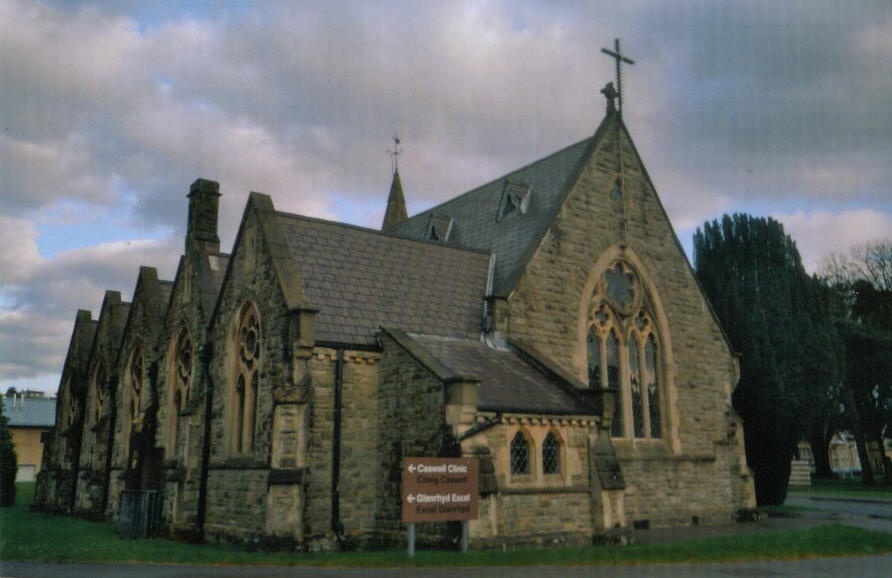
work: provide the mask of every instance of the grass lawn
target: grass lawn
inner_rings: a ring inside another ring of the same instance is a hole
[[[831,496],[859,497],[864,498],[885,498],[892,499],[892,485],[886,484],[879,481],[871,486],[864,485],[860,477],[848,479],[813,479],[811,487],[791,487],[790,492],[794,494],[799,493],[821,494]]]
[[[805,531],[776,532],[651,546],[597,547],[563,550],[524,550],[507,552],[473,551],[466,555],[455,552],[418,551],[414,560],[408,560],[404,551],[389,551],[312,554],[266,553],[228,547],[183,544],[163,539],[127,540],[118,537],[110,525],[27,511],[33,492],[33,484],[20,484],[16,507],[0,509],[0,559],[51,562],[87,561],[161,563],[335,566],[344,567],[453,566],[552,565],[637,564],[677,562],[708,562],[765,559],[787,559],[870,554],[892,552],[892,535],[868,531],[836,524]]]

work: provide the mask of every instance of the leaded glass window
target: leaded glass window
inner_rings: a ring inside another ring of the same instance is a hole
[[[645,386],[647,391],[650,422],[650,433],[651,437],[661,437],[660,390],[658,378],[657,363],[657,354],[656,341],[652,333],[645,344],[645,349],[644,353],[645,361]]]
[[[517,432],[512,440],[510,447],[510,465],[512,475],[521,475],[530,474],[530,452],[529,443],[526,438],[521,432]]]
[[[592,332],[589,332],[587,339],[588,375],[588,384],[590,388],[599,388],[603,387],[602,383],[601,368],[601,338]]]
[[[543,441],[542,450],[542,466],[544,474],[560,474],[560,444],[556,436],[553,432],[549,432]]]
[[[662,437],[661,375],[658,332],[652,320],[652,304],[635,270],[627,261],[620,259],[612,263],[596,282],[590,304],[586,342],[586,355],[588,363],[588,385],[592,388],[610,388],[616,391],[611,432],[614,437],[630,437],[642,439]]]
[[[628,347],[629,357],[629,379],[634,430],[635,437],[644,437],[644,411],[642,397],[642,391],[639,367],[639,350],[638,345],[633,336],[629,341]]]

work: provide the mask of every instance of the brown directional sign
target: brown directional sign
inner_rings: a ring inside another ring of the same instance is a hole
[[[402,520],[409,523],[469,520],[477,518],[479,502],[478,469],[478,460],[473,458],[450,458],[406,457],[403,464],[402,481]]]

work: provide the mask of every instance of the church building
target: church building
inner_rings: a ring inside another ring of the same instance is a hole
[[[608,113],[592,135],[410,218],[399,174],[395,167],[382,229],[375,230],[278,211],[270,195],[250,193],[231,253],[221,253],[217,231],[219,186],[199,178],[190,189],[185,250],[173,281],[159,280],[154,268],[141,267],[130,304],[108,291],[98,321],[79,311],[59,393],[57,428],[39,481],[38,502],[46,509],[120,522],[149,511],[151,531],[179,538],[265,545],[302,551],[398,545],[406,541],[401,515],[401,471],[406,457],[467,457],[479,461],[479,516],[469,523],[469,546],[572,545],[623,539],[631,528],[730,522],[755,506],[751,475],[745,460],[742,425],[730,403],[739,375],[737,359],[693,272],[614,101],[616,92],[605,89]],[[419,525],[419,543],[455,545],[461,530],[454,522]]]

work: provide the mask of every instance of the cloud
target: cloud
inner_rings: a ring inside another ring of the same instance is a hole
[[[157,265],[171,273],[184,236],[188,186],[198,176],[221,182],[220,233],[223,249],[230,248],[249,190],[270,193],[278,209],[377,227],[390,183],[389,138],[398,131],[405,147],[399,170],[410,207],[418,210],[456,195],[591,134],[604,114],[604,102],[598,90],[613,77],[613,62],[599,51],[618,36],[635,64],[625,70],[625,121],[684,244],[696,226],[727,211],[781,214],[809,263],[864,232],[888,228],[892,207],[892,116],[886,112],[892,99],[892,8],[885,2],[834,3],[718,2],[512,2],[267,2],[143,2],[112,0],[37,2],[0,0],[0,215],[0,239],[18,249],[0,256],[0,365],[18,375],[56,370],[77,308],[98,309],[105,288],[117,288],[128,299],[140,263]],[[32,327],[54,336],[53,347],[41,351]],[[818,234],[832,220],[834,236]],[[9,335],[29,336],[21,347]]]
[[[52,259],[43,259],[37,256],[33,239],[27,240],[29,228],[19,226],[26,240],[19,243],[25,257],[14,261],[13,274],[4,272],[1,295],[4,306],[0,313],[0,375],[5,380],[22,379],[60,372],[78,308],[92,310],[94,319],[99,317],[102,298],[106,289],[118,290],[126,302],[132,298],[140,263],[157,267],[160,279],[173,279],[180,251],[179,242],[170,239],[114,242],[62,252]],[[7,218],[1,225],[10,224]]]
[[[892,240],[892,214],[869,209],[834,212],[821,210],[815,211],[798,211],[790,214],[776,213],[771,216],[783,224],[786,232],[796,243],[807,271],[814,273],[818,271],[823,260],[832,253],[846,253],[856,245],[870,241],[883,240]]]

